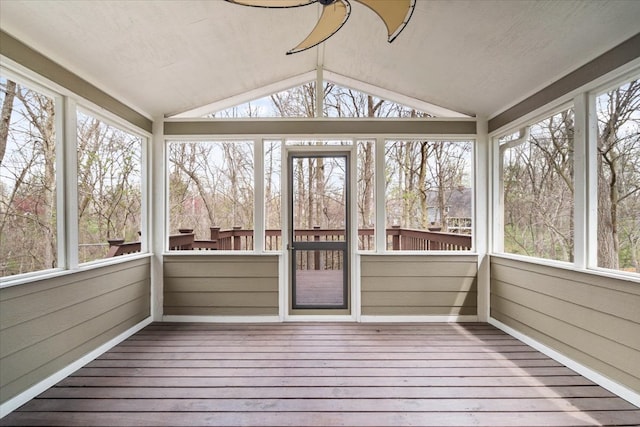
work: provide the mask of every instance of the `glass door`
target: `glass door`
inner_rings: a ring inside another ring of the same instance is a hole
[[[289,213],[291,282],[291,308],[295,310],[314,309],[345,309],[349,307],[348,265],[349,215],[348,211],[349,153],[327,154],[293,153],[289,152],[289,186],[290,204]]]

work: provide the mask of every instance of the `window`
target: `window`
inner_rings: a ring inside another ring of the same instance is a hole
[[[170,142],[168,148],[169,212],[170,230],[169,245],[171,249],[253,250],[254,204],[254,143],[250,141],[200,141],[198,142]]]
[[[568,109],[530,125],[522,135],[512,135],[500,139],[502,164],[504,252],[567,262],[573,260],[573,220],[574,198],[573,157],[574,114],[572,109]]]
[[[346,117],[347,118],[417,118],[434,117],[424,112],[420,111],[413,108],[380,98],[370,94],[340,86],[330,82],[324,82],[324,116],[334,118]]]
[[[376,216],[375,181],[375,141],[371,140],[360,140],[356,142],[357,146],[357,199],[356,203],[358,232],[358,250],[365,251],[373,251],[376,249],[375,244],[375,220]]]
[[[473,191],[471,187],[473,142],[465,141],[394,140],[385,142],[387,250],[471,250],[471,228]]]
[[[322,111],[318,113],[316,99],[317,95],[316,82],[312,81],[307,83],[220,111],[204,116],[208,118],[222,118],[226,119],[247,118],[272,118],[276,117],[285,118],[309,118],[321,116],[335,118],[424,118],[433,116],[422,111],[359,91],[340,86],[332,82],[324,81],[322,93],[323,99]]]
[[[57,166],[55,100],[34,88],[0,77],[0,103],[3,119],[0,125],[0,276],[4,277],[50,269],[58,267],[57,206],[57,195],[59,188],[56,175]]]
[[[596,97],[596,111],[598,123],[597,148],[597,213],[597,266],[609,269],[640,273],[640,80],[634,80]]]
[[[129,253],[141,251],[140,237],[142,228],[142,138],[108,124],[92,115],[78,111],[77,116],[78,196],[78,222],[79,262],[83,263]]]

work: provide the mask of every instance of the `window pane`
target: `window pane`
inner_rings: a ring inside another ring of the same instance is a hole
[[[557,114],[530,126],[528,136],[521,139],[508,139],[502,147],[503,158],[504,218],[504,252],[562,261],[573,261],[573,212],[574,206],[573,153],[574,115],[571,109]]]
[[[231,250],[253,250],[254,204],[254,145],[252,141],[206,141],[202,142],[171,142],[168,147],[169,161],[169,169],[170,249],[208,249]]]
[[[597,234],[598,248],[598,266],[611,269],[640,273],[640,80],[635,80],[597,97],[598,137],[597,169],[598,173],[598,230]]]
[[[204,116],[210,118],[263,118],[280,117],[284,118],[291,117],[315,117],[316,101],[315,103],[316,91],[316,86],[315,82],[309,82],[302,85],[289,89],[258,99]]]
[[[55,107],[53,99],[28,87],[0,77],[0,104],[2,108],[3,118],[0,128],[0,198],[0,276],[8,276],[54,268],[58,266],[57,257],[57,231],[56,202],[57,198],[56,165]]]
[[[142,138],[119,129],[80,111],[77,113],[78,127],[78,219],[79,263],[87,262],[141,251],[140,237],[142,216]]]
[[[324,117],[341,118],[339,117],[351,118],[418,118],[433,117],[432,115],[401,104],[379,98],[375,96],[328,82],[324,82]]]
[[[277,251],[282,249],[282,235],[281,226],[282,222],[281,211],[281,153],[282,141],[264,141],[264,157],[265,165],[264,169],[265,177],[265,250],[270,251]]]
[[[471,250],[472,205],[473,191],[471,187],[472,161],[472,141],[440,141],[406,140],[404,141],[386,141],[385,148],[387,249],[394,250]]]
[[[357,141],[357,200],[358,242],[358,250],[375,250],[375,215],[376,211],[375,190],[375,156],[374,151],[375,141]]]

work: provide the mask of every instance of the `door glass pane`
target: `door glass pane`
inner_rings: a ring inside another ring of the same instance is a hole
[[[293,159],[292,172],[293,215],[294,241],[341,241],[346,239],[346,157],[298,157]]]

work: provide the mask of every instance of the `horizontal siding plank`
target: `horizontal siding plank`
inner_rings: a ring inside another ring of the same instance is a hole
[[[613,340],[621,344],[638,350],[638,356],[640,361],[640,324],[636,323],[608,314],[600,312],[543,294],[495,280],[491,282],[493,292],[503,298],[526,306],[534,310],[561,321],[593,333],[602,337]],[[640,302],[637,308],[640,312]]]
[[[570,347],[568,356],[578,361],[585,355],[600,360],[611,366],[611,370],[621,370],[632,376],[640,379],[640,366],[637,362],[640,358],[640,352],[629,347],[568,324],[562,321],[533,310],[526,306],[515,303],[495,294],[491,294],[492,312],[497,312],[518,320],[545,335],[563,343]]]
[[[475,307],[477,302],[477,296],[476,292],[363,292],[362,297],[362,306],[399,306],[403,307],[407,306],[420,307]]]
[[[165,305],[176,307],[269,307],[277,307],[279,301],[277,292],[255,292],[251,293],[239,292],[213,292],[209,293],[205,292],[164,292]]]
[[[476,291],[477,287],[475,278],[469,277],[394,277],[392,280],[387,277],[363,277],[361,280],[361,286],[362,292],[375,291],[407,291],[411,292],[422,291]]]
[[[167,277],[164,281],[164,288],[165,292],[277,292],[279,286],[277,277],[257,277],[249,279],[241,277],[212,277],[208,278],[204,277],[197,278],[185,277]]]
[[[640,280],[632,278],[614,278],[582,271],[577,271],[540,264],[533,261],[516,260],[492,256],[490,259],[492,269],[504,267],[517,270],[524,274],[527,272],[540,274],[550,278],[554,278],[561,279],[560,283],[566,282],[567,283],[574,282],[636,295],[640,295]],[[495,272],[500,275],[499,270]]]
[[[143,268],[143,276],[148,276],[148,271],[150,264],[150,258],[140,258],[110,265],[92,267],[89,269],[61,275],[53,278],[35,279],[31,282],[15,286],[0,288],[0,301],[2,301],[48,290],[59,287],[66,288],[76,283],[82,284],[89,280],[103,276],[109,276],[132,269],[136,269]],[[130,272],[126,274],[132,275]]]
[[[567,278],[550,276],[542,273],[519,269],[513,266],[504,266],[497,264],[492,266],[491,271],[492,281],[498,281],[513,284],[523,288],[528,288],[542,294],[583,306],[597,311],[614,315],[618,317],[640,323],[640,294],[626,292],[601,286],[592,285],[575,280],[568,280]],[[603,278],[601,284],[608,282]],[[576,275],[576,279],[583,276]],[[548,274],[548,270],[542,270]],[[639,289],[640,285],[636,285]]]
[[[196,306],[178,307],[164,305],[164,315],[189,316],[276,316],[280,313],[278,307],[202,307]]]
[[[361,262],[361,273],[362,277],[465,277],[477,277],[477,262],[463,262],[459,261],[455,262],[434,261],[428,262],[416,262],[393,260],[388,261],[376,260],[376,262]]]

